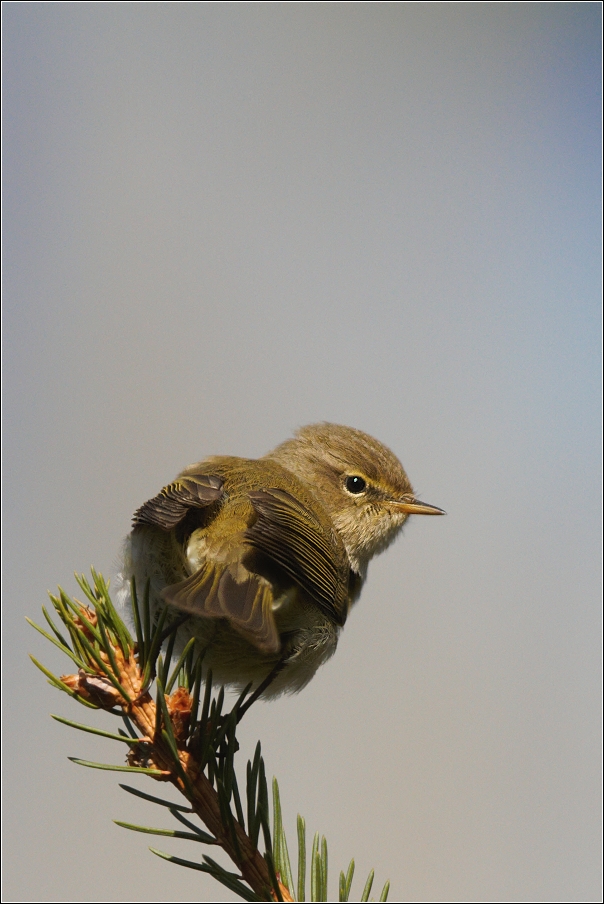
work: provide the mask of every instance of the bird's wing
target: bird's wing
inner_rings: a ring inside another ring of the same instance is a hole
[[[198,617],[227,619],[233,628],[263,653],[274,654],[280,650],[280,641],[272,610],[273,596],[271,585],[263,578],[248,571],[240,562],[222,563],[217,561],[207,560],[199,570],[186,579],[163,590],[162,596],[169,605]]]
[[[335,624],[344,625],[347,613],[349,563],[345,548],[335,531],[329,529],[306,507],[285,490],[274,488],[250,491],[248,495],[257,515],[257,519],[244,533],[245,542],[267,556],[273,561],[310,596],[319,607]]]
[[[222,479],[213,475],[202,474],[193,476],[181,476],[172,483],[162,489],[158,495],[149,500],[134,513],[133,520],[133,525],[149,524],[159,527],[165,531],[169,531],[181,522],[191,508],[203,508],[221,499],[223,483]]]
[[[169,605],[198,617],[227,619],[233,628],[265,654],[274,654],[280,650],[280,641],[272,610],[273,597],[272,588],[267,580],[250,572],[237,560],[221,560],[208,557],[199,570],[181,582],[166,587],[162,592],[162,597]],[[182,475],[137,510],[133,518],[133,525],[153,525],[167,532],[179,525],[191,510],[207,507],[223,498],[223,479],[211,474]]]

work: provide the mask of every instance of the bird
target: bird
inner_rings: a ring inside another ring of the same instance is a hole
[[[230,456],[211,456],[184,469],[177,478],[136,510],[123,549],[117,597],[122,610],[131,605],[131,579],[148,590],[151,613],[155,620],[164,608],[187,617],[177,631],[181,647],[192,637],[215,681],[240,690],[249,685],[265,699],[300,691],[336,650],[339,635],[365,582],[369,561],[391,544],[410,515],[443,515],[443,509],[417,500],[402,465],[390,449],[366,433],[350,427],[325,422],[305,426],[262,458],[248,459]]]

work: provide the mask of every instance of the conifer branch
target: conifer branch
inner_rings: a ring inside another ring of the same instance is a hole
[[[273,778],[273,827],[269,826],[269,796],[264,763],[259,742],[252,762],[248,762],[243,811],[234,762],[239,746],[236,736],[238,722],[257,697],[246,687],[229,713],[223,713],[224,688],[214,697],[211,671],[203,677],[202,658],[191,641],[171,668],[176,632],[183,618],[171,619],[166,608],[155,624],[150,617],[148,586],[140,603],[134,580],[132,586],[133,611],[136,639],[132,636],[113,605],[105,579],[92,569],[92,585],[83,575],[75,576],[88,602],[83,604],[59,590],[58,596],[49,595],[57,615],[66,630],[68,639],[55,626],[45,609],[44,615],[54,634],[28,622],[73,660],[78,672],[57,677],[31,657],[53,685],[87,706],[121,716],[128,731],[108,732],[57,716],[52,717],[68,726],[127,744],[126,766],[97,763],[69,757],[74,762],[88,767],[145,774],[157,781],[170,782],[187,800],[186,808],[122,784],[126,791],[165,808],[188,830],[145,827],[118,820],[117,824],[133,831],[184,839],[223,848],[238,871],[229,872],[207,855],[198,863],[151,850],[169,862],[206,872],[246,901],[292,901],[305,899],[306,843],[304,820],[298,817],[298,873],[294,884],[282,817],[278,785]],[[312,901],[326,901],[328,872],[327,843],[316,834],[310,860]],[[339,901],[349,901],[354,865],[352,860],[346,876],[340,873]],[[361,900],[368,900],[374,871],[370,873]],[[202,830],[183,814],[196,815],[208,831]],[[380,900],[386,900],[390,884],[386,882]],[[264,854],[258,849],[262,835]]]

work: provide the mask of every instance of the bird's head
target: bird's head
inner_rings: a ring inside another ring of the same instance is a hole
[[[411,514],[444,514],[443,510],[416,499],[406,473],[396,456],[385,446],[370,436],[353,428],[327,423],[302,427],[294,437],[281,444],[265,457],[277,461],[303,481],[323,505],[346,548],[352,567],[361,575],[365,574],[369,560],[388,546]]]

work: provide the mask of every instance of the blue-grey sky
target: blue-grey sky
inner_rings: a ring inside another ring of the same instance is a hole
[[[299,696],[257,706],[242,725],[242,766],[260,737],[269,773],[278,775],[292,849],[296,811],[329,839],[332,882],[353,855],[360,873],[392,880],[392,901],[599,901],[599,707],[600,3],[56,3],[4,2],[5,720],[6,901],[233,900],[208,878],[153,858],[143,836],[126,834],[111,819],[157,824],[162,815],[118,790],[116,774],[81,770],[67,756],[122,762],[122,751],[49,720],[49,711],[84,721],[86,713],[48,686],[26,657],[29,651],[59,672],[69,664],[24,622],[25,614],[38,620],[47,589],[76,587],[71,575],[92,565],[111,575],[133,511],[187,464],[209,454],[261,455],[303,424],[326,419],[360,428],[384,441],[399,455],[420,497],[447,510],[446,519],[411,519],[401,539],[370,566],[368,583],[344,630],[338,652]]]

